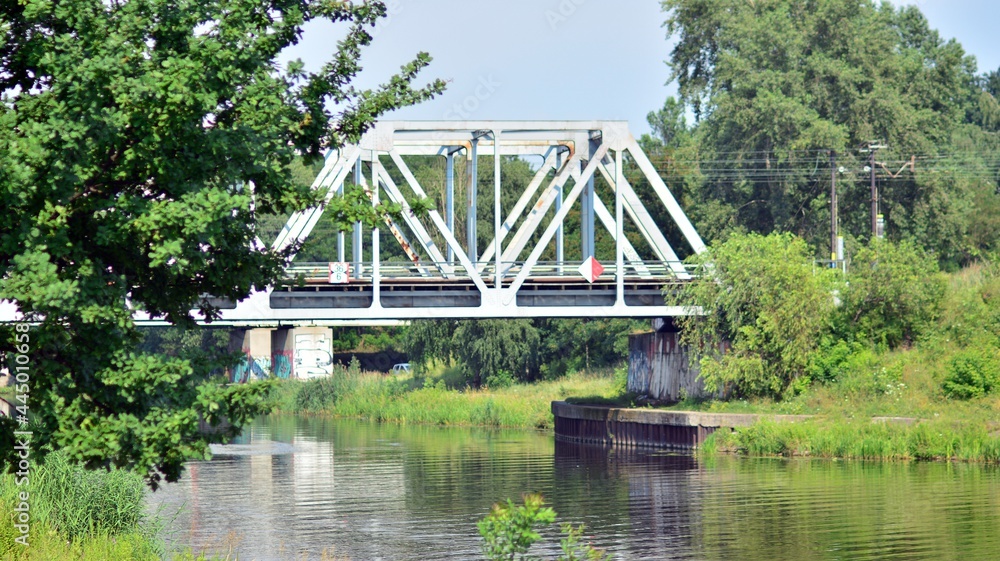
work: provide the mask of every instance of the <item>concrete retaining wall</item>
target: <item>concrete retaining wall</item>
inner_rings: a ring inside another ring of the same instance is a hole
[[[709,435],[718,430],[751,425],[763,415],[690,412],[686,411],[669,411],[650,409],[631,409],[569,404],[565,402],[552,402],[552,411],[554,416],[556,437],[564,440],[623,447],[646,447],[692,449],[700,445]],[[770,420],[791,422],[809,419],[809,415],[765,415]]]

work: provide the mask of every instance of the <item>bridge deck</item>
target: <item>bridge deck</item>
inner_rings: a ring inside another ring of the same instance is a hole
[[[483,295],[471,279],[412,278],[408,279],[381,279],[378,287],[380,306],[386,308],[471,308],[483,305]],[[614,306],[617,295],[617,286],[615,280],[597,281],[592,284],[581,278],[552,277],[528,279],[516,290],[516,304],[520,307],[590,307]],[[348,284],[331,284],[321,279],[309,279],[302,284],[277,288],[270,294],[270,307],[275,309],[320,308],[370,308],[374,302],[375,286],[370,280],[354,281]],[[625,306],[660,306],[664,305],[663,290],[681,283],[675,279],[626,279],[623,289]],[[511,282],[505,280],[504,288],[509,290]]]

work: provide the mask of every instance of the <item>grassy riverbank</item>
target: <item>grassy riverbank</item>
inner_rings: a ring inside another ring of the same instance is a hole
[[[0,510],[3,514],[3,521],[0,525],[0,561],[98,560],[103,561],[157,561],[168,557],[177,561],[208,561],[225,559],[235,561],[236,557],[196,554],[189,550],[168,554],[161,539],[157,535],[162,523],[146,514],[146,486],[141,476],[124,470],[88,471],[69,463],[59,454],[48,455],[44,464],[32,468],[29,481],[19,486],[14,474],[0,474]],[[18,518],[27,505],[28,532],[26,538],[16,525],[23,521]],[[27,501],[22,500],[22,493],[27,493]]]
[[[845,458],[889,459],[943,459],[1000,462],[1000,267],[980,264],[946,276],[943,295],[934,323],[910,344],[890,350],[877,344],[826,339],[811,356],[804,382],[777,399],[767,398],[695,401],[687,399],[668,408],[716,412],[810,414],[818,416],[813,421],[793,424],[766,423],[714,437],[707,447],[756,455],[800,455]],[[915,419],[912,423],[872,421],[881,417],[901,417]]]
[[[749,427],[713,434],[704,444],[703,453],[733,452],[753,456],[803,456],[827,458],[881,460],[941,460],[1000,463],[1000,433],[975,423],[946,420],[921,421],[911,424],[866,420],[848,420],[826,417],[820,417],[814,420],[794,423],[778,423],[770,421],[761,421]]]
[[[779,401],[765,399],[724,401],[682,402],[668,408],[720,412],[813,414],[816,419],[798,423],[776,423],[763,421],[753,426],[715,435],[706,444],[706,449],[749,454],[890,460],[931,459],[1000,463],[1000,396],[990,395],[966,400],[950,397],[941,386],[951,360],[964,351],[959,348],[945,349],[935,346],[882,353],[871,353],[843,372],[841,379],[834,383],[816,384],[796,396]]]
[[[317,414],[368,419],[380,422],[419,423],[460,426],[465,425],[530,428],[552,428],[551,402],[573,396],[595,396],[601,398],[611,398],[624,392],[624,370],[574,374],[552,381],[543,381],[530,384],[514,384],[508,387],[475,389],[468,388],[453,371],[445,370],[426,377],[415,377],[411,375],[387,376],[375,373],[355,373],[345,370],[329,378],[306,381],[285,381],[278,386],[276,399],[279,412]]]
[[[4,523],[0,525],[0,559],[9,560],[98,559],[110,561],[162,559],[162,547],[155,537],[155,529],[144,516],[145,486],[140,476],[119,470],[88,472],[70,465],[60,455],[50,455],[45,464],[32,470],[29,484],[18,486],[14,474],[0,474],[0,506],[5,514]],[[28,509],[27,547],[18,528],[19,507]],[[21,493],[27,493],[27,501],[22,501]]]

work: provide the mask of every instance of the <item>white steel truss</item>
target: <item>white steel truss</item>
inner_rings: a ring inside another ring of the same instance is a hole
[[[361,184],[375,205],[382,198],[402,206],[401,225],[387,218],[385,227],[403,247],[409,263],[402,267],[380,261],[381,226],[366,233],[357,224],[352,233],[353,256],[345,256],[345,232],[337,236],[337,253],[330,261],[351,262],[351,280],[346,286],[323,282],[326,263],[290,265],[288,273],[309,276],[308,286],[268,288],[224,309],[214,325],[254,326],[384,324],[423,318],[612,317],[662,317],[686,314],[685,308],[664,305],[660,292],[665,285],[690,280],[690,275],[635,189],[624,177],[624,162],[639,170],[653,192],[645,196],[663,206],[688,247],[684,253],[702,253],[705,244],[623,121],[387,121],[377,123],[358,143],[330,153],[312,188],[327,190],[325,203],[292,215],[271,246],[282,250],[307,239],[322,218],[327,202],[344,193],[345,184]],[[441,156],[445,162],[446,203],[444,213],[435,209],[422,216],[411,214],[407,197],[427,197],[427,192],[407,164],[407,156]],[[503,156],[534,157],[540,166],[505,216],[501,208],[501,161]],[[478,166],[482,158],[493,159],[493,237],[480,253],[476,229]],[[594,255],[595,225],[605,228],[615,246],[614,263],[604,262],[605,274],[591,284],[576,271],[581,262]],[[457,157],[467,161],[466,244],[455,236],[454,163]],[[565,260],[566,217],[574,209],[579,209],[581,249],[579,260]],[[594,179],[601,178],[613,194],[613,200],[601,200]],[[643,260],[635,244],[637,230],[654,259]],[[138,323],[159,324],[163,321],[137,313]],[[554,245],[555,262],[540,259]],[[626,215],[633,226],[632,242],[626,236]],[[362,247],[368,243],[370,258],[366,259]]]
[[[704,243],[623,121],[406,121],[377,123],[358,143],[330,154],[312,187],[327,190],[327,200],[343,193],[345,182],[364,186],[374,205],[381,198],[403,206],[402,225],[388,219],[385,227],[404,248],[412,265],[402,269],[380,261],[381,227],[370,230],[370,237],[356,225],[352,239],[352,287],[264,290],[222,312],[221,324],[270,325],[298,323],[331,324],[347,321],[382,321],[427,318],[603,317],[659,317],[685,314],[684,309],[662,305],[662,299],[649,298],[650,289],[690,279],[676,252],[630,183],[622,176],[625,157],[636,166],[688,245],[687,253],[704,251]],[[409,212],[408,196],[427,197],[427,192],[406,162],[407,156],[440,156],[446,160],[446,207],[417,217]],[[510,155],[540,159],[535,175],[505,216],[501,209],[501,157]],[[483,157],[493,160],[493,237],[480,253],[476,236],[478,169]],[[606,229],[615,245],[615,263],[605,263],[605,280],[589,285],[576,271],[578,264],[593,254],[595,225]],[[323,216],[323,205],[294,214],[271,245],[276,250],[305,241]],[[466,243],[455,237],[454,158],[467,160]],[[566,260],[563,240],[566,216],[575,208],[580,211],[582,249],[579,260]],[[626,215],[656,258],[645,262],[625,233]],[[322,276],[322,263],[291,266],[290,271]],[[612,188],[613,200],[603,200],[593,186],[597,176]],[[351,291],[352,303],[323,304],[341,298],[336,290]],[[556,261],[542,263],[541,258],[554,241]],[[344,234],[338,238],[338,260],[346,262]],[[628,296],[636,286],[645,288],[646,299]],[[365,260],[362,246],[367,242],[371,257]]]

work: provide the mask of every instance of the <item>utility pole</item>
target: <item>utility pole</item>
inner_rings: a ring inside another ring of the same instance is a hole
[[[830,152],[831,178],[831,261],[837,261],[837,239],[838,229],[836,179],[837,170],[836,163],[836,153],[832,149]]]
[[[879,198],[876,183],[875,171],[876,159],[875,161],[876,150],[888,147],[873,142],[870,143],[867,151],[870,152],[870,174],[871,196],[871,223],[872,239],[876,238],[879,234],[878,229],[878,221],[879,213],[878,202]]]
[[[871,186],[871,221],[872,237],[873,239],[877,237],[877,226],[878,204],[878,195],[875,177],[875,156],[876,150],[873,146],[871,149],[870,176]]]

